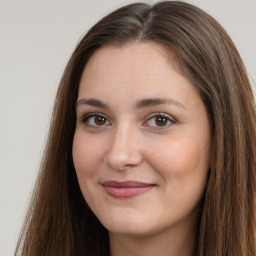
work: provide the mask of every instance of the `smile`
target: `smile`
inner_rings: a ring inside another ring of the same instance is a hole
[[[129,198],[137,196],[146,192],[155,187],[155,185],[153,184],[144,183],[135,181],[127,181],[123,182],[113,181],[105,181],[107,182],[103,182],[102,185],[108,195],[115,198]]]

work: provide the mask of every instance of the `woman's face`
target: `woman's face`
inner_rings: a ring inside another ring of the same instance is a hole
[[[210,128],[205,107],[196,90],[192,85],[178,70],[171,53],[161,46],[153,43],[130,43],[121,47],[113,46],[104,47],[96,51],[90,59],[83,72],[80,84],[77,103],[77,121],[73,144],[73,159],[80,187],[86,201],[92,210],[105,227],[113,234],[123,234],[141,236],[154,235],[164,231],[181,230],[195,224],[199,214],[200,200],[204,192],[209,166],[210,145],[211,141]]]

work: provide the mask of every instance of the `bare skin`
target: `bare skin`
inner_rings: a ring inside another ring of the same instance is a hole
[[[89,206],[97,217],[109,232],[111,256],[149,256],[153,255],[170,256],[191,256],[195,246],[197,221],[200,216],[200,204],[205,188],[209,166],[209,162],[211,138],[209,122],[204,104],[193,85],[180,73],[175,64],[172,54],[163,47],[153,43],[130,43],[121,47],[113,46],[103,47],[95,52],[85,67],[80,84],[77,102],[77,124],[74,137],[73,148],[73,159],[80,187],[84,197]]]

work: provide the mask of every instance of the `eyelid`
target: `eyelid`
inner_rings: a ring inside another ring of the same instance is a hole
[[[84,114],[83,113],[81,120],[81,121],[84,120],[89,117],[96,116],[101,116],[107,119],[108,119],[105,114],[104,114],[100,112],[89,112]]]
[[[146,121],[144,122],[143,122],[142,126],[148,126],[158,130],[165,129],[169,128],[169,127],[178,122],[172,115],[162,112],[155,112],[150,114],[146,117]],[[112,122],[106,115],[101,112],[90,112],[82,115],[82,118],[79,119],[83,124],[89,127],[104,127],[112,124]],[[158,117],[162,117],[167,119],[172,124],[161,126],[163,127],[155,125],[157,126],[150,125],[148,124],[149,120],[153,118],[157,118]],[[105,118],[107,120],[108,124],[100,125],[94,125],[86,124],[86,121],[91,117],[95,117],[98,116]]]
[[[107,116],[100,112],[88,112],[90,113],[83,114],[81,119],[80,120],[81,122],[85,124],[85,123],[90,117],[94,117],[99,116],[105,118],[109,123],[110,125],[111,123],[111,121]],[[94,127],[101,127],[96,125],[95,126],[87,124],[89,125],[87,126]],[[103,125],[101,126],[105,126],[107,125]]]
[[[162,117],[165,117],[169,119],[174,122],[177,122],[177,120],[171,115],[164,112],[155,112],[150,114],[148,114],[150,115],[146,118],[149,119],[153,117],[160,117],[158,116]]]
[[[155,112],[157,113],[153,113],[148,116],[146,120],[143,124],[143,126],[149,126],[154,128],[155,129],[161,130],[162,129],[166,129],[173,125],[177,123],[177,121],[174,117],[169,114],[161,112]],[[171,124],[164,126],[160,127],[162,126],[156,126],[158,125],[154,126],[156,127],[148,125],[149,120],[153,118],[157,118],[158,117],[163,117],[167,119],[167,120],[171,122]]]

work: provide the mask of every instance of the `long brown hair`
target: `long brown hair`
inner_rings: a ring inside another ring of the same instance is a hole
[[[107,44],[119,46],[131,41],[148,42],[154,42],[168,48],[175,53],[177,62],[182,72],[193,84],[197,89],[207,109],[212,131],[212,138],[211,161],[209,174],[198,231],[197,243],[195,255],[200,256],[256,256],[255,240],[256,142],[256,123],[255,102],[243,63],[233,43],[222,27],[210,16],[195,6],[179,1],[164,1],[151,6],[143,3],[132,4],[121,8],[108,15],[91,28],[78,45],[68,63],[60,83],[56,98],[48,140],[41,166],[41,170],[35,188],[32,200],[17,247],[15,255],[37,256],[46,255],[63,255],[100,256],[109,255],[108,235],[107,231],[99,222],[87,205],[80,191],[73,163],[71,150],[76,121],[76,114],[75,109],[79,84],[82,72],[90,56],[99,48]]]

